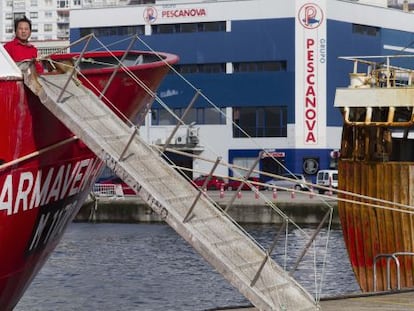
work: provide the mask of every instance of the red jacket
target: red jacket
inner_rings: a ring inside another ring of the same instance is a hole
[[[38,54],[37,48],[33,45],[29,43],[25,44],[23,44],[16,38],[13,39],[13,40],[5,44],[4,47],[9,54],[15,62],[20,62],[26,60],[30,60],[36,58],[37,58]],[[42,64],[39,62],[35,62],[37,72],[41,73],[43,70]]]

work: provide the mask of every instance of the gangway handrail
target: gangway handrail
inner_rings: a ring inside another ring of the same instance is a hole
[[[385,55],[383,56],[362,56],[340,57],[338,58],[354,62],[353,63],[353,70],[352,74],[357,75],[363,75],[364,73],[358,72],[358,65],[361,64],[366,65],[368,70],[365,74],[365,78],[367,83],[370,79],[376,86],[389,88],[392,87],[401,87],[396,84],[396,78],[397,73],[403,74],[407,74],[408,84],[408,86],[411,86],[412,80],[412,76],[414,69],[406,68],[392,65],[390,60],[397,58],[410,58],[414,55]],[[379,60],[385,60],[380,62]],[[407,85],[401,85],[406,87]]]
[[[400,262],[398,258],[398,256],[413,256],[414,258],[414,252],[397,252],[390,254],[386,254],[382,253],[378,254],[374,257],[374,263],[373,272],[374,276],[373,279],[373,283],[374,293],[376,290],[376,282],[377,278],[376,273],[376,265],[378,260],[382,258],[386,258],[387,262],[387,268],[386,272],[387,276],[387,290],[391,290],[391,284],[390,267],[390,263],[391,259],[393,259],[395,263],[397,271],[397,290],[401,290],[400,269]]]
[[[67,87],[68,87],[69,83],[76,72],[77,69],[87,49],[92,38],[91,36],[87,36],[89,37],[85,37],[86,42],[80,54],[78,59],[77,59],[75,64],[70,73],[68,78],[59,95],[58,96],[56,101],[59,102],[61,101],[62,97],[65,92]]]
[[[109,184],[95,183],[93,187],[92,192],[93,193],[95,197],[119,197],[123,198],[124,196],[123,190],[121,185],[119,184]]]

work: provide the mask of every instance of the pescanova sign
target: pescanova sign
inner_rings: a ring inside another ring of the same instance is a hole
[[[161,15],[162,18],[171,18],[190,17],[195,17],[206,16],[206,10],[203,8],[189,8],[187,9],[182,9],[166,10],[162,10],[162,14]]]
[[[207,16],[207,12],[205,8],[176,8],[172,7],[164,8],[159,10],[154,7],[147,7],[144,11],[144,20],[148,23],[152,23],[156,22],[158,18],[167,19],[175,19],[191,17],[202,17]]]
[[[324,132],[326,121],[326,24],[324,8],[325,1],[319,1],[315,2],[298,0],[296,4],[297,17],[296,20],[296,83],[296,108],[295,117],[298,131],[302,131],[297,136],[301,138],[296,144],[300,146],[317,145],[324,145],[326,140],[326,136]]]

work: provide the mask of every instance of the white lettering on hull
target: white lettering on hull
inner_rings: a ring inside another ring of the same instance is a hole
[[[10,174],[5,177],[3,183],[0,182],[0,213],[4,212],[9,216],[13,215],[61,200],[66,197],[76,195],[87,187],[96,178],[102,163],[98,158],[89,158],[74,163],[70,163],[37,171],[25,171],[14,174]]]
[[[73,212],[72,212],[77,203],[76,199],[75,201],[68,204],[62,209],[52,210],[40,215],[39,220],[35,229],[28,251],[29,253],[48,244],[49,242],[54,240],[60,237],[63,232],[63,229],[66,225],[71,217]]]

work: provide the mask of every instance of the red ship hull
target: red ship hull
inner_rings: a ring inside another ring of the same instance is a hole
[[[0,305],[2,310],[11,310],[18,302],[25,290],[61,239],[68,224],[73,220],[90,191],[103,166],[102,162],[51,113],[42,105],[37,97],[27,89],[21,79],[2,78],[0,82],[0,114],[2,118],[0,125],[0,160],[2,164],[0,168]],[[139,113],[146,113],[152,101],[152,97],[147,90],[136,84],[124,70],[119,70],[105,94],[104,102],[114,104],[116,111],[130,119],[136,118]],[[128,67],[150,90],[155,91],[168,71],[167,63],[172,64],[179,60],[175,55],[161,54],[166,62],[156,61],[154,54],[144,53],[144,58],[153,58],[152,61],[139,65],[133,65]],[[83,69],[78,77],[81,82],[97,94],[104,89],[115,67],[107,68],[91,66]],[[109,53],[85,53],[85,59],[105,59]],[[55,61],[72,60],[77,54],[66,54],[53,57]],[[135,52],[128,52],[135,57],[143,53]],[[123,56],[120,51],[117,56]]]

